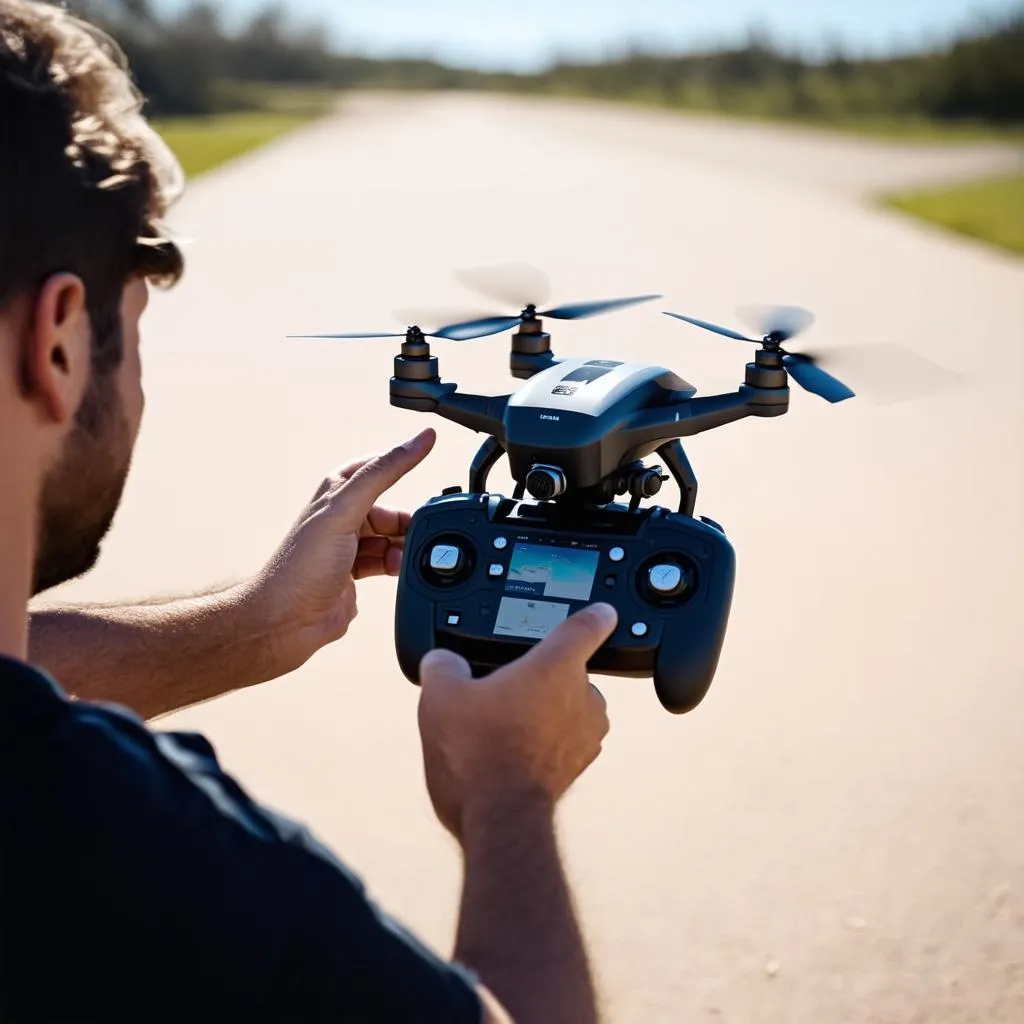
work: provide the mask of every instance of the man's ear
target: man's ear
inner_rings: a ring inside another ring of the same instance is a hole
[[[55,423],[66,423],[74,417],[85,392],[91,373],[91,329],[86,302],[86,291],[83,281],[74,274],[60,273],[45,280],[29,313],[24,338],[22,360],[24,382],[29,399],[39,404],[44,416]]]

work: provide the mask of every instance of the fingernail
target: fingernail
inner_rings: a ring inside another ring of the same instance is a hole
[[[618,618],[617,610],[610,604],[603,602],[599,602],[589,606],[589,611],[596,617],[598,626],[609,629],[612,628],[617,624]]]

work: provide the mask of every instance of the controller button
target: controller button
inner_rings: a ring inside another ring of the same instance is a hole
[[[621,547],[617,546],[610,549],[609,553],[609,557],[612,562],[621,562],[625,557],[625,550]]]
[[[457,626],[460,621],[460,617],[459,613],[449,613],[446,620],[448,626]]]
[[[432,548],[429,558],[429,565],[431,570],[441,576],[450,576],[456,574],[461,568],[463,564],[463,555],[461,550],[458,546],[451,544],[437,544]]]
[[[493,541],[493,548],[500,550],[504,550],[507,546],[507,538],[503,536],[496,536]]]
[[[494,563],[489,566],[488,575],[491,577],[500,577],[504,571],[504,566],[498,563]]]
[[[641,621],[637,621],[632,624],[631,628],[631,632],[633,636],[638,638],[646,636],[648,629],[647,624]]]
[[[616,574],[610,574],[605,577],[605,587],[615,587],[617,583],[618,577]]]
[[[647,582],[652,592],[659,596],[674,596],[681,592],[685,586],[684,574],[680,566],[672,563],[660,563],[651,567],[647,573]]]

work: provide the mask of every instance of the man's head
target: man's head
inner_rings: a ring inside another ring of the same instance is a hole
[[[33,594],[78,575],[91,568],[120,501],[143,408],[138,323],[147,299],[147,283],[173,284],[183,271],[180,251],[161,233],[160,220],[180,191],[183,177],[177,163],[140,114],[141,98],[129,79],[123,55],[113,42],[59,8],[32,0],[0,0],[0,430],[9,436],[0,440],[0,469],[34,496],[36,537]]]

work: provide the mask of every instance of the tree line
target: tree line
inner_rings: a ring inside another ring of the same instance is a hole
[[[663,53],[635,50],[618,59],[596,63],[559,62],[542,71],[523,75],[455,69],[431,60],[376,59],[332,50],[324,25],[294,23],[284,3],[272,3],[235,28],[226,28],[216,2],[197,0],[174,15],[161,15],[152,0],[70,0],[69,7],[110,32],[127,52],[138,83],[155,115],[198,114],[242,107],[253,101],[245,83],[277,83],[335,88],[478,89],[645,100],[673,107],[832,120],[850,118],[900,117],[1024,124],[1024,8],[978,26],[940,49],[881,59],[852,58],[837,50],[816,61],[787,52],[756,32],[736,47],[709,52]]]

